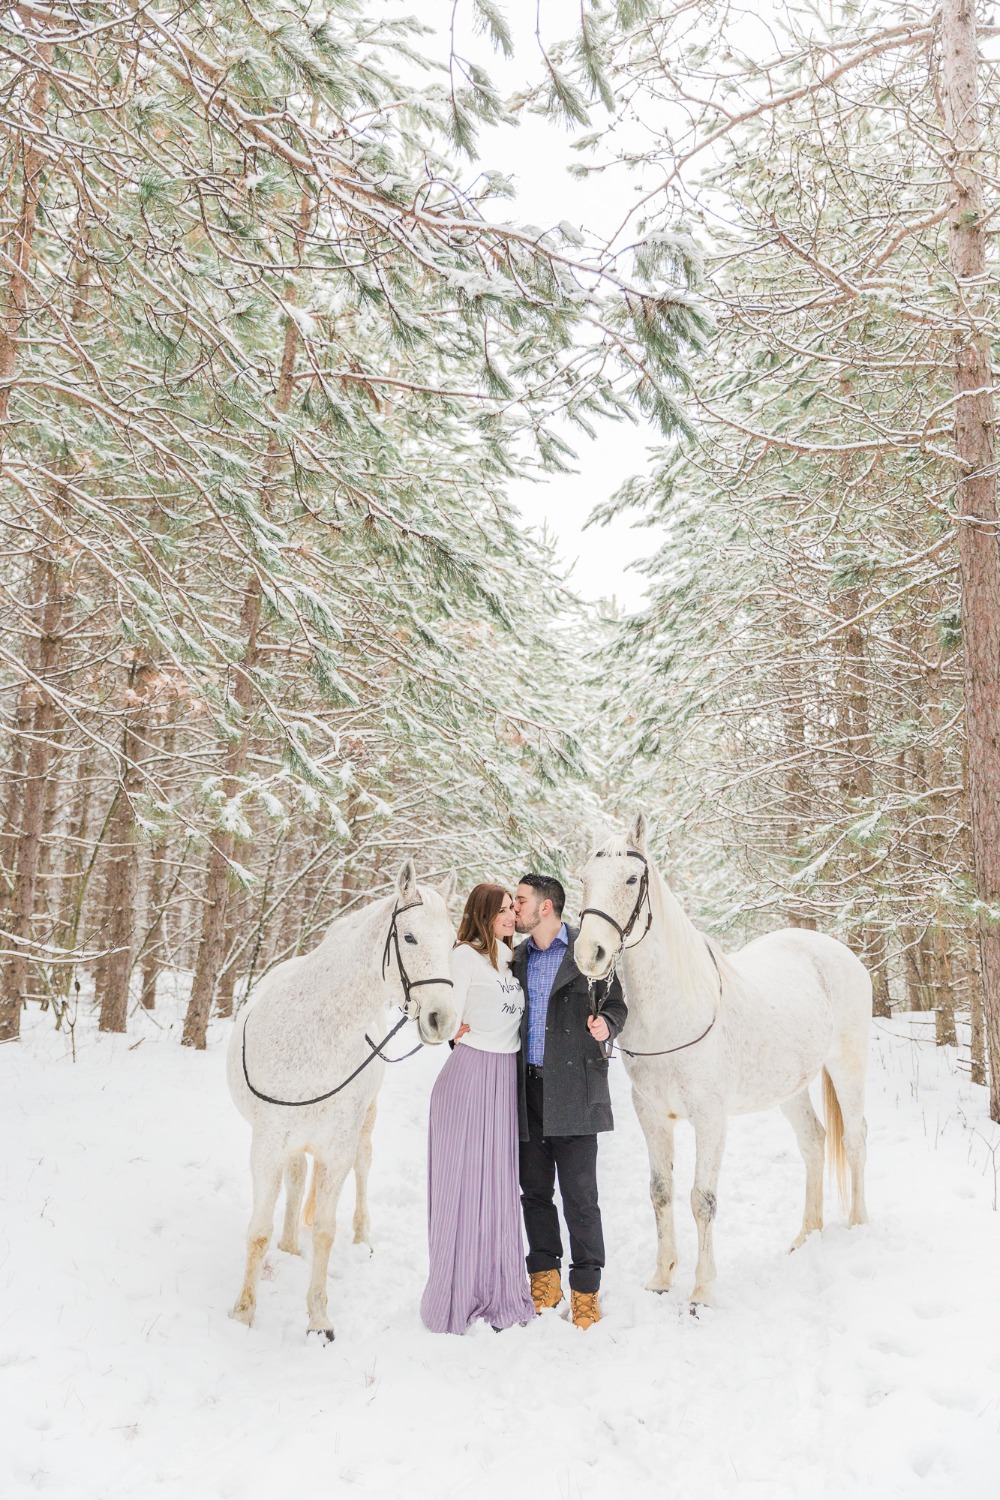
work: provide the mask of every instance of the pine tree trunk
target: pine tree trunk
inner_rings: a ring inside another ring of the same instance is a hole
[[[109,951],[100,968],[95,996],[99,1004],[99,1029],[103,1032],[122,1032],[126,1031],[131,967],[138,854],[133,815],[128,793],[128,772],[126,769],[108,836],[107,907],[104,941]],[[123,753],[128,753],[129,733],[126,728],[123,737]]]
[[[954,389],[956,398],[955,443],[962,474],[957,487],[966,727],[968,740],[970,816],[974,871],[978,895],[986,910],[980,915],[979,932],[986,1039],[990,1071],[990,1115],[1000,1122],[1000,923],[992,913],[1000,909],[1000,559],[994,441],[996,415],[990,345],[985,319],[978,318],[987,273],[986,234],[979,185],[981,130],[979,103],[979,56],[974,0],[943,0],[941,11],[941,78],[952,182],[948,222],[949,261],[962,304],[955,336]]]
[[[160,910],[164,885],[165,848],[154,848],[151,853],[146,903],[148,915],[153,918],[142,960],[141,977],[141,1006],[147,1010],[155,1009],[157,984],[162,965],[162,945],[164,933],[164,913]]]
[[[210,847],[204,892],[203,918],[191,993],[182,1035],[182,1045],[205,1049],[207,1038],[207,1027],[217,980],[225,954],[226,912],[229,866],[235,844],[234,833],[226,831],[217,834]],[[250,676],[257,661],[262,598],[259,583],[255,579],[245,593],[241,623],[241,638],[247,641],[234,696],[241,710],[246,714],[251,702]],[[245,732],[226,754],[222,791],[228,800],[238,792],[249,744],[249,735]]]
[[[81,895],[80,886],[87,861],[85,847],[93,789],[93,781],[88,767],[81,753],[74,758],[69,775],[73,789],[73,797],[67,820],[67,834],[60,871],[62,888],[58,923],[54,940],[61,946],[75,947],[77,938],[76,907]]]
[[[223,947],[223,969],[219,980],[216,1004],[216,1014],[222,1018],[230,1018],[233,1014],[236,973],[236,965],[234,953],[238,927],[238,907],[233,892],[228,892],[225,931]]]
[[[31,938],[45,811],[48,801],[48,779],[52,737],[56,721],[55,705],[49,693],[39,686],[36,695],[23,787],[14,879],[4,923],[11,952],[4,965],[0,991],[0,1042],[19,1036],[20,1016],[29,981],[31,949],[15,940]],[[55,671],[60,656],[64,601],[60,591],[60,572],[55,560],[49,556],[42,571],[45,593],[41,608],[41,635],[37,655],[37,676],[43,685]]]
[[[920,963],[926,934],[921,934],[913,925],[905,924],[900,927],[900,937],[902,945],[902,960],[907,992],[907,1009],[915,1011],[926,1011],[932,1008],[931,1000],[923,971]]]
[[[100,1005],[99,1029],[104,1032],[122,1032],[126,1030],[136,924],[136,900],[139,871],[139,845],[132,800],[140,790],[143,778],[140,763],[143,757],[147,714],[141,710],[126,717],[122,735],[121,774],[118,797],[108,836],[107,919],[104,938],[110,951],[101,972],[101,987],[97,995]],[[143,696],[143,682],[149,669],[133,663],[129,676],[129,695]]]
[[[355,788],[350,794],[345,811],[345,821],[349,830],[348,838],[344,847],[343,864],[338,904],[340,909],[347,907],[353,898],[359,883],[359,851],[363,842],[364,826],[361,821],[362,798],[360,788]]]
[[[224,958],[229,864],[235,844],[234,834],[225,831],[216,836],[210,849],[206,878],[203,920],[191,995],[184,1022],[182,1045],[205,1049],[208,1023],[217,978]],[[240,639],[247,641],[234,697],[245,716],[252,702],[252,675],[258,659],[258,640],[261,622],[262,596],[259,579],[254,578],[244,593]],[[289,313],[285,319],[283,354],[274,406],[279,415],[287,412],[294,388],[293,381],[299,333],[296,321]],[[226,752],[223,791],[228,799],[236,795],[249,748],[249,730]],[[272,509],[274,488],[282,456],[275,437],[269,442],[261,494],[262,509],[266,515]],[[310,214],[310,198],[307,192],[301,200],[295,259],[301,255]],[[286,302],[293,306],[297,296],[293,282],[286,287]]]
[[[891,999],[888,981],[888,945],[885,931],[880,928],[873,927],[862,929],[859,935],[859,951],[869,971],[873,989],[873,1014],[880,1017],[888,1017],[892,1015]]]
[[[805,771],[807,746],[804,701],[806,689],[800,662],[795,653],[802,633],[800,621],[790,612],[784,622],[789,657],[782,669],[784,700],[782,711],[787,762],[785,780],[785,796],[787,815],[785,822],[787,849],[793,873],[803,863],[801,840],[809,819],[809,785]],[[799,897],[791,901],[786,909],[786,921],[791,926],[815,931],[818,924]]]
[[[870,806],[874,790],[868,681],[868,645],[859,619],[864,603],[859,589],[851,588],[840,598],[840,612],[846,626],[839,637],[837,732],[844,767],[840,779],[841,794],[856,812],[864,812]],[[892,1015],[887,968],[887,944],[884,929],[873,927],[861,927],[851,943],[869,969],[873,990],[873,1014],[884,1017]],[[848,854],[846,860],[855,888],[865,897],[866,859],[862,852]]]
[[[18,837],[23,815],[23,799],[30,731],[34,707],[34,688],[26,681],[19,692],[11,741],[4,815],[4,825],[0,841],[0,861],[3,883],[0,893],[0,903],[5,910],[9,904],[14,885],[17,860]],[[37,668],[37,653],[27,653],[33,668]],[[40,589],[31,588],[31,598],[39,597]]]
[[[26,135],[21,140],[22,164],[22,187],[20,208],[17,220],[6,246],[9,271],[0,323],[0,452],[2,450],[18,359],[18,350],[28,318],[28,282],[33,256],[33,246],[43,173],[50,159],[37,149],[34,136]],[[33,88],[30,110],[32,120],[41,136],[49,92],[48,72],[40,72]],[[43,43],[36,48],[39,61],[46,70],[51,64],[54,53],[53,43]]]
[[[968,948],[969,971],[969,997],[971,1032],[970,1049],[970,1074],[972,1082],[984,1087],[988,1082],[985,1045],[985,1020],[979,966],[978,943],[971,941]]]
[[[50,931],[59,919],[58,905],[61,898],[56,896],[55,924],[51,907],[51,875],[56,842],[55,833],[57,821],[61,814],[65,788],[61,785],[65,754],[59,742],[64,732],[63,728],[57,727],[61,716],[56,712],[47,775],[47,794],[43,813],[38,868],[36,876],[34,918],[41,923],[45,918],[44,925]]]
[[[937,1045],[957,1045],[956,1021],[955,1017],[956,1005],[954,982],[947,950],[947,936],[941,924],[937,921],[932,929],[935,941],[934,960],[935,986],[935,1036]]]
[[[174,874],[173,884],[168,887],[167,878],[170,867],[170,852],[169,841],[165,840],[151,849],[149,860],[149,875],[146,898],[146,920],[149,926],[142,953],[141,982],[141,1003],[144,1009],[151,1010],[155,1008],[159,977],[165,967],[164,956],[167,939],[167,907],[182,873],[187,846],[182,849]],[[171,721],[164,730],[160,747],[163,760],[169,765],[174,752],[177,732],[177,725]]]

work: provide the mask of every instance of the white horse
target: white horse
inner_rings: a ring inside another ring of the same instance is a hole
[[[252,1002],[237,1016],[228,1054],[228,1082],[235,1104],[253,1128],[250,1156],[253,1192],[244,1281],[231,1316],[249,1325],[254,1317],[259,1270],[272,1234],[274,1211],[284,1174],[287,1206],[279,1248],[296,1255],[308,1151],[314,1159],[313,1257],[307,1301],[309,1330],[333,1340],[326,1285],[339,1196],[352,1163],[356,1174],[355,1242],[367,1241],[369,1229],[366,1190],[377,1094],[386,1065],[374,1052],[385,1043],[387,1008],[399,1004],[417,1024],[421,1042],[438,1043],[452,1036],[457,1022],[449,970],[455,933],[447,909],[455,888],[452,875],[438,890],[418,885],[413,861],[408,859],[401,869],[392,895],[333,922],[322,942],[312,953],[285,961],[268,973]]]
[[[696,930],[653,865],[646,848],[646,819],[640,814],[626,838],[611,841],[589,858],[583,873],[584,908],[573,955],[580,970],[592,980],[603,979],[620,960],[629,1017],[619,1041],[650,1160],[650,1190],[657,1228],[657,1262],[648,1290],[668,1291],[676,1264],[673,1200],[674,1124],[679,1118],[691,1121],[696,1137],[695,1182],[690,1200],[698,1231],[698,1257],[692,1303],[708,1303],[716,1274],[712,1237],[727,1116],[780,1106],[793,1127],[806,1167],[805,1214],[794,1248],[823,1226],[824,1138],[845,1199],[845,1156],[851,1179],[850,1225],[866,1223],[864,1195],[865,1142],[864,1097],[872,993],[869,975],[859,959],[841,942],[810,930],[787,929],[760,937],[728,958]],[[808,1084],[823,1069],[825,1133],[809,1099]]]

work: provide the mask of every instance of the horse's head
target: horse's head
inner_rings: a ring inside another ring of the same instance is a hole
[[[413,859],[407,858],[400,870],[396,880],[394,926],[396,939],[387,949],[386,978],[402,985],[408,1015],[416,1021],[421,1040],[430,1044],[440,1043],[455,1034],[457,1018],[450,972],[455,933],[449,913],[449,904],[456,891],[455,877],[452,873],[438,886],[419,885]]]
[[[606,978],[626,945],[639,939],[647,927],[649,866],[646,847],[647,821],[644,814],[638,814],[626,837],[611,840],[588,858],[582,874],[583,890],[580,930],[574,946],[574,958],[578,968],[589,979],[598,980]]]

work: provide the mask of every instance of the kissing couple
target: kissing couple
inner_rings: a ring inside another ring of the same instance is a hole
[[[557,1179],[570,1245],[569,1284],[573,1325],[586,1330],[600,1319],[598,1296],[605,1252],[596,1176],[598,1134],[613,1129],[606,1050],[625,1024],[627,1009],[617,976],[596,986],[597,1014],[592,1012],[588,983],[572,959],[577,929],[564,923],[565,891],[558,879],[527,873],[512,894],[498,883],[477,884],[468,896],[453,951],[451,972],[459,1024],[430,1099],[428,1176],[429,1275],[420,1306],[422,1320],[431,1331],[462,1334],[480,1317],[498,1331],[527,1321],[562,1302],[562,1244],[555,1193]],[[529,1253],[524,1259],[517,1185]],[[526,939],[513,948],[515,931]]]

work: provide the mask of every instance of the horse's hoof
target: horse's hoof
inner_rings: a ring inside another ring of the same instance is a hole
[[[295,1256],[302,1256],[302,1251],[298,1244],[285,1243],[279,1240],[277,1248],[283,1252]]]
[[[672,1278],[665,1279],[654,1276],[645,1284],[645,1290],[658,1294],[665,1294],[671,1290]]]
[[[254,1311],[253,1307],[245,1307],[238,1303],[230,1311],[229,1315],[231,1319],[242,1324],[247,1327],[252,1326]]]
[[[309,1329],[307,1332],[307,1337],[314,1337],[321,1340],[325,1343],[332,1343],[336,1337],[333,1329]]]

